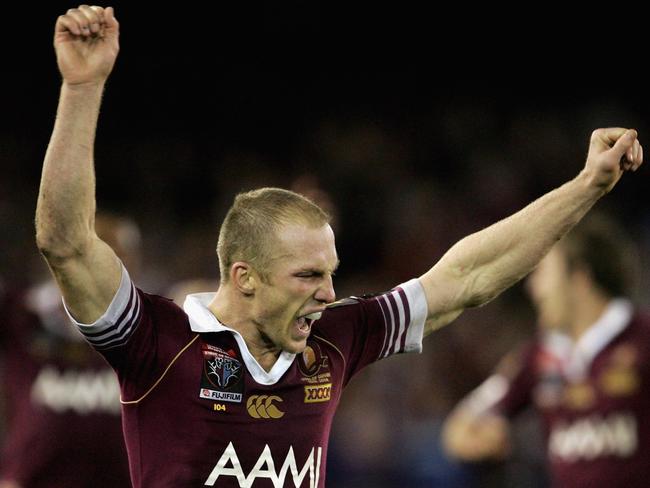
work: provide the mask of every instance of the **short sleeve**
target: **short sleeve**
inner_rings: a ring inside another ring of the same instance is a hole
[[[125,267],[123,265],[120,285],[106,312],[96,321],[90,325],[77,322],[66,307],[66,312],[72,321],[90,344],[99,351],[119,347],[125,345],[137,328],[141,317],[141,299]]]
[[[317,338],[321,337],[337,349],[346,360],[346,382],[355,374],[368,364],[395,354],[410,352],[421,352],[424,327],[427,315],[427,306],[425,294],[419,280],[413,279],[396,287],[391,291],[373,296],[346,299],[334,305],[325,312],[314,333]]]

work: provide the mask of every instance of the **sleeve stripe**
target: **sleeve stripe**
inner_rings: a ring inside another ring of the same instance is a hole
[[[400,338],[404,330],[404,324],[403,319],[404,315],[401,309],[396,300],[393,292],[386,295],[386,297],[391,305],[393,313],[394,321],[394,333],[391,337],[391,343],[386,353],[388,355],[396,353],[396,348]]]
[[[399,318],[399,332],[388,351],[385,352],[386,356],[392,354],[403,352],[407,329],[410,325],[410,314],[407,300],[405,298],[404,292],[400,293],[401,289],[398,288],[391,292],[389,296],[391,303],[396,310],[396,314]]]
[[[91,324],[79,323],[68,313],[73,322],[91,345],[98,350],[111,348],[123,345],[128,341],[140,322],[142,305],[139,292],[132,283],[126,269],[122,266],[122,276],[120,284],[113,299],[104,314],[98,320]]]
[[[404,291],[400,286],[396,291],[401,299],[401,303],[403,304],[404,316],[404,324],[407,324],[407,328],[411,323],[410,309],[409,305],[408,300]],[[404,351],[405,349],[406,336],[407,336],[405,329],[401,335],[401,338],[399,346],[399,351]]]
[[[84,331],[84,335],[90,340],[96,340],[105,338],[115,334],[117,332],[119,333],[124,326],[125,322],[129,319],[133,311],[135,297],[137,297],[137,293],[134,286],[131,285],[129,300],[128,304],[120,316],[113,325],[109,325],[101,329],[97,328],[95,332]]]
[[[378,358],[383,358],[392,354],[415,351],[420,352],[423,328],[426,317],[426,300],[421,286],[418,280],[414,279],[401,285],[382,295],[375,297],[383,315],[385,326],[385,338]]]
[[[395,322],[392,308],[385,295],[381,295],[378,299],[384,306],[387,311],[387,319],[386,324],[387,334],[388,340],[383,351],[381,352],[380,357],[385,357],[390,349],[392,344],[395,331]]]
[[[382,347],[379,356],[379,358],[383,357],[384,350],[387,346],[387,342],[389,334],[388,333],[388,321],[387,312],[384,305],[382,300],[377,297],[377,302],[379,305],[383,316],[384,322],[384,339]]]
[[[141,303],[140,302],[139,297],[136,292],[136,309],[132,320],[127,320],[122,324],[107,337],[103,336],[100,338],[91,338],[86,335],[86,339],[97,349],[106,349],[119,346],[125,344],[136,329],[139,323]]]

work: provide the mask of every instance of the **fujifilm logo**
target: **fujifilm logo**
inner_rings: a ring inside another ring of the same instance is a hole
[[[322,447],[313,448],[301,470],[298,469],[293,449],[291,446],[280,469],[276,471],[275,462],[268,445],[265,445],[264,449],[253,468],[248,475],[244,473],[232,442],[230,442],[216,465],[205,482],[203,486],[214,486],[219,477],[236,477],[240,488],[250,488],[258,478],[270,479],[274,488],[284,488],[285,480],[289,472],[295,488],[303,487],[303,480],[308,479],[308,484],[304,487],[313,488],[318,487],[322,453]]]

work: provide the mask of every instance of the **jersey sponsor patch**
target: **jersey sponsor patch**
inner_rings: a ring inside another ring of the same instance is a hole
[[[267,443],[251,471],[247,473],[243,470],[241,461],[231,441],[226,448],[210,474],[202,486],[219,486],[219,478],[229,478],[239,486],[249,488],[257,485],[256,479],[269,480],[274,487],[292,486],[299,487],[317,488],[319,484],[323,447],[312,448],[303,464],[299,464],[304,460],[297,458],[291,445],[283,461],[277,454],[273,455]]]
[[[242,401],[244,382],[242,381],[243,375],[243,367],[242,362],[233,349],[226,351],[219,347],[204,343],[201,348],[201,352],[203,356],[203,368],[199,393],[200,398],[226,402],[234,402],[238,403]]]
[[[309,340],[305,349],[297,359],[299,368],[302,374],[307,377],[313,377],[322,371],[323,372],[329,369],[329,364],[328,357],[322,351],[319,344],[315,341]]]
[[[603,393],[611,397],[625,397],[633,395],[638,392],[641,386],[641,374],[638,370],[637,363],[638,353],[635,347],[629,344],[624,344],[617,347],[611,354],[607,365],[604,369],[599,378],[599,384]]]
[[[305,386],[305,403],[314,403],[306,399],[313,393],[308,393],[309,388],[313,387],[316,388],[331,384],[332,380],[330,370],[330,366],[329,357],[323,351],[317,341],[310,339],[307,343],[307,347],[300,355],[296,357],[298,368],[303,375],[301,381],[309,384]],[[328,401],[329,397],[327,400],[317,400],[320,401]]]
[[[99,414],[119,415],[120,411],[119,399],[120,395],[119,386],[115,373],[108,369],[96,371],[69,369],[61,371],[50,364],[40,370],[31,388],[31,401],[35,404],[61,414],[71,411],[78,415]]]
[[[581,382],[579,383],[572,383],[566,385],[564,393],[564,404],[569,408],[573,410],[586,410],[592,407],[596,400],[596,393],[594,387],[587,382]]]
[[[305,395],[304,399],[304,403],[314,403],[325,402],[329,401],[331,397],[331,392],[332,386],[331,382],[326,384],[306,385],[304,387]]]
[[[629,458],[637,452],[639,442],[638,427],[635,415],[630,412],[615,412],[607,415],[596,414],[586,417],[580,417],[571,422],[560,422],[553,426],[549,439],[549,453],[554,457],[569,463],[584,461],[592,462],[599,458],[608,457]]]
[[[278,419],[284,416],[285,412],[281,411],[276,404],[284,401],[278,395],[251,395],[247,401],[247,410],[250,416],[257,419]]]

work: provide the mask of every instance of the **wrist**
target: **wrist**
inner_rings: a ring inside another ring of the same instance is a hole
[[[602,178],[598,178],[590,169],[584,168],[573,180],[579,188],[579,191],[583,192],[587,196],[597,200],[609,192],[610,186],[603,183]]]
[[[62,91],[73,93],[77,93],[85,95],[91,95],[97,93],[102,93],[104,89],[105,84],[105,80],[84,82],[80,83],[73,83],[63,80],[62,85]]]

